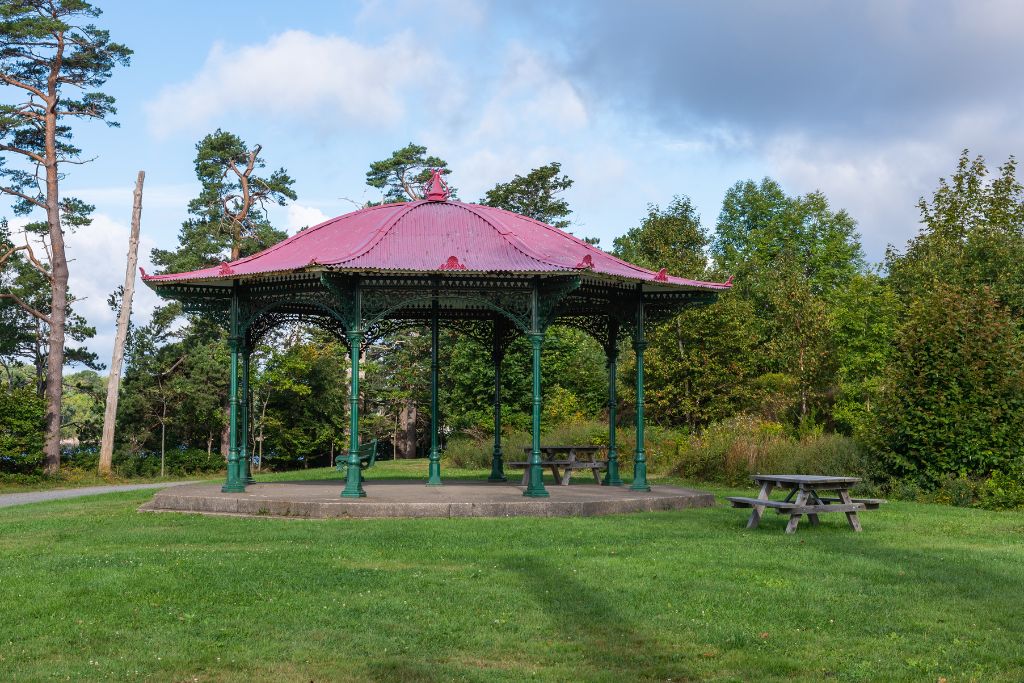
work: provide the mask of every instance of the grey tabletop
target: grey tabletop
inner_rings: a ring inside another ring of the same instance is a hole
[[[751,477],[755,482],[772,482],[782,484],[797,485],[827,485],[848,484],[852,485],[860,482],[862,478],[856,477],[828,476],[816,475],[779,474],[758,474]]]

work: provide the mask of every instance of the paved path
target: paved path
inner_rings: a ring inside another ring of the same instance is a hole
[[[0,494],[0,508],[31,503],[109,493],[148,489],[155,489],[194,483],[194,481],[180,481],[178,482],[170,482],[147,484],[97,486],[69,489],[63,489],[6,494]]]

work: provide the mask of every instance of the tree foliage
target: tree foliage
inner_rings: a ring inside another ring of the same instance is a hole
[[[561,229],[567,229],[570,224],[568,218],[571,214],[568,202],[560,195],[571,187],[573,180],[561,172],[560,162],[552,162],[546,165],[533,169],[526,176],[517,175],[510,181],[496,184],[492,189],[488,190],[480,203],[484,205],[500,208],[529,217]]]
[[[78,199],[59,194],[67,163],[82,163],[80,150],[72,141],[72,123],[83,119],[103,121],[114,127],[115,98],[98,90],[110,77],[115,66],[129,64],[131,49],[110,41],[109,32],[91,23],[101,12],[84,0],[25,0],[0,4],[0,82],[6,86],[6,96],[0,106],[0,192],[12,197],[15,214],[29,215],[38,211],[45,212],[45,223],[36,223],[49,262],[45,265],[33,257],[29,261],[50,284],[49,312],[31,305],[12,291],[0,292],[0,298],[12,301],[47,327],[46,430],[46,470],[53,475],[60,466],[61,410],[69,271],[63,231],[88,225],[93,207]]]
[[[1020,363],[1024,349],[1021,336],[1009,312],[989,288],[940,283],[911,302],[897,338],[895,351],[884,375],[885,388],[877,412],[874,439],[884,472],[896,477],[917,476],[934,484],[947,474],[977,476],[1005,470],[1024,452],[1024,432],[1019,428],[1024,418],[1024,367]]]
[[[367,185],[384,191],[383,202],[401,202],[418,200],[424,196],[426,184],[431,178],[432,170],[439,169],[442,175],[447,175],[451,172],[446,161],[433,155],[427,155],[427,147],[410,142],[404,147],[393,152],[390,158],[371,163],[366,175]],[[449,188],[452,197],[457,193],[454,188]]]
[[[282,206],[298,198],[293,188],[294,181],[283,167],[267,175],[256,174],[266,166],[261,145],[250,147],[237,135],[218,129],[197,142],[194,164],[196,175],[201,184],[200,194],[188,204],[190,218],[183,223],[177,250],[153,249],[152,261],[166,272],[181,272],[198,269],[225,260],[234,260],[263,250],[285,238],[287,234],[272,227],[266,213],[267,205],[274,204]]]

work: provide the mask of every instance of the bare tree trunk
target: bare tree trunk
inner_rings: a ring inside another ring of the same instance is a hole
[[[161,420],[161,478],[165,477],[165,437],[167,404],[165,402],[163,406],[163,414]]]
[[[133,297],[136,273],[142,202],[142,194],[145,172],[139,171],[135,187],[131,223],[125,280],[108,382],[98,469],[101,476],[111,473],[112,458],[122,365]]]
[[[399,424],[397,444],[397,457],[405,459],[416,457],[416,435],[417,407],[414,401],[408,399],[404,404],[399,414]]]
[[[230,440],[230,425],[229,421],[230,411],[230,407],[224,407],[225,419],[221,430],[220,453],[224,458],[226,462],[229,456]]]

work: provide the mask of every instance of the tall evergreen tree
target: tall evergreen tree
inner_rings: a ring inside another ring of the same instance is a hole
[[[480,203],[484,205],[505,209],[534,219],[562,229],[567,229],[571,223],[568,219],[571,213],[568,203],[561,195],[572,186],[573,180],[567,175],[561,174],[561,166],[559,162],[552,162],[546,165],[533,169],[525,176],[517,175],[510,181],[496,184],[492,189],[488,190]]]
[[[81,163],[81,150],[72,143],[72,122],[85,118],[117,125],[111,118],[116,112],[113,97],[98,90],[110,77],[115,66],[129,64],[131,49],[110,41],[109,32],[91,23],[102,12],[83,0],[22,0],[0,4],[0,83],[4,84],[7,96],[0,106],[0,192],[13,197],[15,213],[25,215],[43,211],[49,265],[37,268],[50,285],[49,312],[40,311],[9,291],[0,293],[0,297],[12,300],[47,327],[46,436],[45,444],[46,472],[55,473],[60,466],[61,411],[67,318],[69,269],[63,230],[88,225],[93,207],[75,198],[60,196],[60,186],[67,163]]]
[[[410,142],[407,146],[393,152],[390,158],[370,163],[370,168],[365,175],[367,185],[384,191],[383,201],[388,202],[414,201],[422,198],[425,193],[425,187],[434,169],[440,169],[442,175],[447,175],[451,172],[446,161],[438,157],[427,154],[427,147]],[[451,194],[455,197],[455,188],[449,188]]]
[[[257,171],[266,167],[261,144],[250,148],[238,135],[219,129],[197,142],[194,164],[197,177],[201,184],[200,194],[188,204],[190,218],[183,223],[179,236],[179,247],[174,250],[153,249],[152,256],[153,263],[167,272],[181,272],[208,266],[223,260],[235,260],[269,247],[287,237],[287,233],[273,228],[266,213],[267,205],[274,204],[283,206],[297,197],[293,187],[294,181],[283,167],[267,175],[257,175]]]

